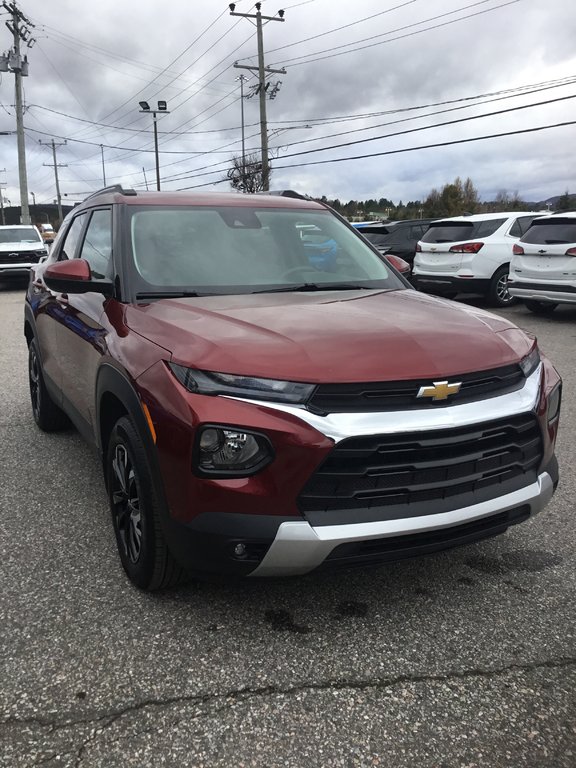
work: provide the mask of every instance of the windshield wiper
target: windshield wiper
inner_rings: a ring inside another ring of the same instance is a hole
[[[175,292],[171,291],[165,292],[141,292],[136,294],[136,300],[154,299],[175,298],[194,297],[198,297],[202,294],[192,291],[179,291]]]
[[[380,290],[377,288],[355,284],[343,283],[302,283],[302,284],[252,291],[253,294],[283,292],[305,292],[328,291],[343,290],[341,291],[362,290]]]

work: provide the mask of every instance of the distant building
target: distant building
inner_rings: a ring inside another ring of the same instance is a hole
[[[51,224],[57,230],[60,224],[57,205],[52,203],[46,204],[38,204],[36,205],[30,204],[29,209],[31,220],[33,224],[47,223]],[[20,206],[4,206],[4,217],[7,225],[21,224],[21,210]],[[72,210],[74,206],[63,204],[62,209],[63,215],[66,216],[68,212]]]

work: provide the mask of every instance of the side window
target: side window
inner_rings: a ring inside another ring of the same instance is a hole
[[[488,237],[494,233],[505,223],[506,219],[504,217],[503,219],[489,220],[481,221],[476,224],[476,230],[473,237]]]
[[[79,256],[87,261],[91,267],[92,277],[97,279],[110,276],[110,272],[112,249],[112,221],[111,210],[97,210],[92,215]]]
[[[514,237],[521,237],[527,231],[535,217],[533,216],[528,216],[516,219],[508,234]]]
[[[74,219],[67,233],[58,258],[60,260],[65,260],[74,258],[77,247],[84,224],[86,220],[86,214],[81,214]]]

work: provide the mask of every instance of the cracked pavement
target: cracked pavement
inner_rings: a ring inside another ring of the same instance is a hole
[[[0,285],[0,566],[0,767],[29,766],[153,766],[302,768],[322,766],[408,768],[497,767],[572,768],[576,763],[575,533],[576,453],[572,436],[576,428],[576,308],[560,308],[552,318],[535,318],[520,306],[503,311],[535,334],[566,380],[558,451],[562,482],[552,503],[540,516],[495,539],[431,557],[367,570],[315,574],[292,580],[195,583],[157,595],[142,594],[128,584],[118,563],[98,459],[74,431],[44,436],[33,424],[28,397],[25,342],[22,334],[23,288]]]

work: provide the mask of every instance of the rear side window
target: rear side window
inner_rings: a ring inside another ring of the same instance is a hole
[[[553,222],[549,221],[540,223],[536,220],[524,236],[522,237],[521,242],[535,244],[569,244],[576,243],[576,219],[559,219]]]
[[[422,242],[433,243],[441,243],[463,241],[478,238],[488,237],[497,231],[505,222],[506,218],[500,219],[492,219],[473,222],[441,222],[437,224],[432,223],[427,231],[422,238]]]
[[[474,226],[474,231],[472,236],[475,238],[480,237],[487,237],[493,234],[506,222],[506,217],[501,219],[491,220],[476,222]]]
[[[528,216],[526,217],[519,217],[514,223],[509,232],[509,236],[520,237],[525,234],[534,220],[535,216]]]

